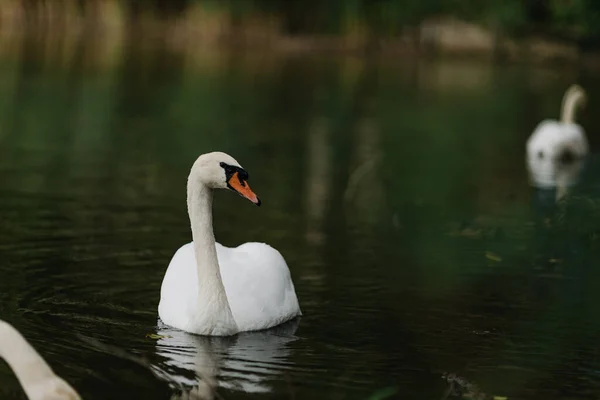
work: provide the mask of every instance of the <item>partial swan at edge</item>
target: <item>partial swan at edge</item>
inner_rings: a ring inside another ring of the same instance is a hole
[[[81,400],[79,394],[66,382],[62,378],[58,377],[47,363],[17,330],[10,324],[0,319],[0,357],[6,361],[17,377],[29,400]]]

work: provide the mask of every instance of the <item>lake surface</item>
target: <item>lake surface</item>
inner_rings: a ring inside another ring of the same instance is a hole
[[[600,208],[599,114],[600,76],[571,69],[458,61],[362,60],[357,58],[252,56],[239,54],[187,57],[157,49],[129,50],[109,66],[80,56],[63,63],[34,47],[0,58],[0,317],[14,324],[59,373],[87,399],[168,399],[194,392],[227,399],[443,399],[507,397],[511,399],[582,399],[600,396]],[[161,326],[156,319],[161,280],[173,252],[191,239],[185,201],[185,185],[190,166],[199,154],[215,150],[229,152],[249,171],[251,184],[264,203],[260,209],[230,192],[216,193],[214,215],[217,241],[230,247],[248,241],[265,241],[280,250],[289,264],[304,315],[300,320],[275,330],[222,339],[196,337]],[[573,81],[581,82],[589,93],[588,108],[580,115],[593,149],[577,184],[558,203],[554,192],[531,187],[524,158],[524,142],[540,119],[558,116],[562,94]],[[19,384],[5,364],[0,362],[0,399],[23,399]]]

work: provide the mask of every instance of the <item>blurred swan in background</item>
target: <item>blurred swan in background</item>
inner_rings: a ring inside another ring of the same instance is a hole
[[[560,121],[550,120],[544,120],[536,128],[527,143],[527,165],[531,183],[541,189],[551,189],[556,188],[556,201],[562,199],[567,193],[569,188],[577,183],[583,167],[583,163],[588,151],[588,144],[583,128],[575,122],[575,116],[577,109],[586,103],[586,95],[583,89],[577,85],[571,85],[564,94]]]
[[[528,140],[526,146],[528,159],[538,158],[543,159],[561,160],[567,162],[576,159],[584,158],[588,152],[588,143],[583,128],[575,122],[575,115],[578,108],[584,106],[587,100],[585,91],[579,85],[571,85],[564,94],[562,105],[561,116],[561,121],[551,120],[545,120],[540,122]]]
[[[193,165],[188,178],[187,201],[193,240],[179,249],[172,258],[163,280],[158,311],[160,319],[167,325],[195,334],[213,336],[229,336],[244,331],[255,331],[273,327],[301,315],[300,308],[288,267],[280,252],[265,243],[246,243],[235,248],[225,247],[215,242],[212,220],[213,189],[228,189],[234,191],[257,205],[262,204],[248,184],[248,173],[230,156],[220,151],[201,155]]]
[[[0,319],[0,357],[6,361],[17,377],[29,400],[77,400],[81,399],[78,393],[67,383],[55,374],[51,368],[37,352],[17,330],[10,324]]]

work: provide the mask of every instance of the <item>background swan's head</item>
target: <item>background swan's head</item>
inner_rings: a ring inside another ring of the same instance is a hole
[[[574,84],[569,87],[565,93],[564,98],[564,102],[571,101],[579,107],[584,107],[587,103],[587,95],[584,89],[580,85]]]
[[[208,187],[214,189],[229,189],[236,192],[260,207],[261,202],[257,195],[253,192],[248,184],[249,175],[234,158],[227,154],[222,152],[210,152],[202,155],[197,159],[192,168],[189,178],[190,180],[194,179]]]

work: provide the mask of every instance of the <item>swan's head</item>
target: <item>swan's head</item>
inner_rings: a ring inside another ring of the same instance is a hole
[[[569,87],[565,93],[565,102],[568,98],[575,103],[580,107],[584,107],[587,103],[587,95],[585,90],[579,85],[574,84]]]
[[[233,191],[260,207],[261,202],[257,195],[252,191],[248,183],[249,175],[234,158],[223,152],[210,152],[202,155],[197,159],[192,168],[190,175],[190,179],[197,179],[206,186],[213,189],[228,189]]]

